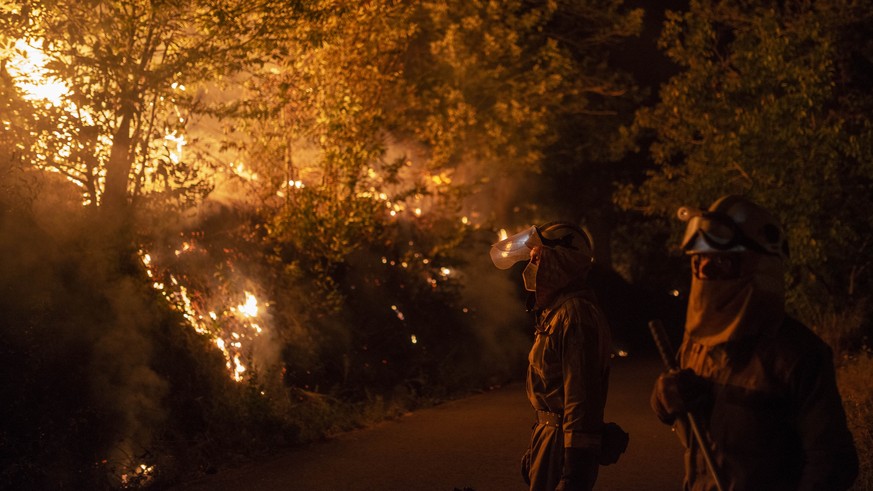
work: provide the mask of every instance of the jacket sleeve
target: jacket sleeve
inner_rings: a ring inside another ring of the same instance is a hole
[[[800,362],[796,368],[792,390],[798,412],[796,419],[797,430],[803,447],[804,465],[799,489],[805,491],[826,489],[833,490],[844,490],[850,488],[858,473],[858,458],[851,434],[847,426],[845,413],[836,383],[835,372],[830,348],[825,345]]]

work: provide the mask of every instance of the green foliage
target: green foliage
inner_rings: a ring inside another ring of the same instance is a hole
[[[794,5],[692,1],[688,12],[670,12],[659,44],[682,70],[661,88],[659,103],[639,111],[631,133],[650,142],[649,150],[655,165],[641,185],[625,184],[614,198],[623,208],[670,217],[682,203],[705,207],[721,194],[742,193],[773,211],[785,225],[791,248],[789,280],[793,304],[833,302],[841,309],[869,290],[870,281],[871,220],[866,210],[871,207],[873,175],[873,135],[870,118],[871,98],[865,84],[869,76],[869,27],[873,12],[853,2],[810,2]]]
[[[537,140],[547,137],[548,112],[562,93],[558,89],[566,74],[565,60],[554,43],[548,43],[539,31],[554,13],[555,6],[546,4],[530,8],[523,7],[522,2],[505,2],[500,5],[485,1],[468,2],[424,2],[418,18],[423,27],[411,46],[416,56],[410,59],[406,77],[416,89],[410,108],[412,115],[417,115],[422,124],[410,128],[418,140],[428,142],[434,166],[456,165],[466,159],[501,163],[498,169],[503,170],[514,165],[537,166],[541,153]]]
[[[652,107],[640,109],[630,133],[647,148],[654,164],[641,185],[624,184],[614,198],[623,208],[669,219],[680,205],[706,206],[722,194],[743,193],[773,211],[785,225],[791,249],[789,264],[790,307],[833,347],[840,366],[837,378],[861,462],[861,472],[854,489],[868,489],[871,484],[871,370],[869,353],[854,356],[870,334],[869,309],[871,224],[868,210],[872,204],[873,166],[869,79],[871,61],[870,38],[871,10],[853,2],[766,3],[691,1],[689,11],[669,13],[659,44],[681,71],[660,89],[660,100]],[[678,244],[681,224],[675,219],[669,244]]]
[[[640,28],[642,11],[620,12],[621,1],[592,2],[572,1],[546,2],[535,5],[519,1],[506,2],[465,1],[461,2],[425,2],[418,18],[422,26],[411,47],[415,56],[409,60],[406,77],[415,90],[410,115],[424,123],[413,127],[417,140],[427,143],[432,152],[432,166],[455,165],[459,162],[480,162],[480,172],[495,175],[514,174],[522,170],[541,170],[545,148],[557,139],[556,125],[565,118],[583,114],[594,115],[605,112],[600,101],[623,94],[626,90],[619,77],[605,69],[605,47],[617,39],[635,34]]]
[[[437,211],[441,215],[460,214],[469,195],[500,183],[495,177],[540,169],[544,151],[559,133],[554,128],[565,114],[573,117],[567,128],[583,122],[589,130],[597,126],[595,120],[616,111],[609,102],[629,90],[625,79],[609,72],[601,47],[639,31],[642,11],[621,12],[620,1],[597,2],[597,7],[576,1],[530,5],[523,2],[428,2],[416,5],[388,2],[336,9],[322,8],[323,16],[310,28],[322,32],[319,45],[300,41],[306,36],[290,35],[278,49],[284,54],[248,79],[244,98],[227,108],[228,146],[241,150],[259,180],[251,185],[262,198],[270,237],[282,259],[316,272],[318,290],[329,298],[336,274],[344,269],[344,256],[358,248],[378,244],[395,213],[400,217]],[[575,134],[566,137],[574,141],[590,140],[587,130],[584,139]],[[605,145],[591,145],[589,154],[600,152]]]
[[[322,294],[330,294],[333,290],[333,284],[347,255],[363,245],[381,240],[380,219],[385,207],[380,202],[369,197],[347,197],[338,199],[328,195],[322,190],[311,190],[307,188],[295,193],[294,203],[285,208],[283,213],[276,216],[273,224],[268,230],[273,240],[277,243],[276,250],[284,260],[301,262],[304,270],[310,271],[313,279],[324,283],[316,285]]]

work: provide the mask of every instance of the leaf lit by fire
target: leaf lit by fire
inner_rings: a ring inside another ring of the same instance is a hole
[[[50,53],[45,40],[37,38],[23,38],[9,44],[0,45],[0,59],[5,70],[24,99],[61,109],[65,116],[53,121],[56,125],[50,137],[51,142],[35,141],[34,165],[46,171],[61,173],[67,180],[83,189],[82,206],[88,206],[100,201],[105,181],[106,168],[102,165],[92,168],[83,169],[77,166],[75,156],[84,152],[90,152],[94,162],[102,162],[106,160],[113,145],[112,137],[107,134],[94,135],[90,149],[81,134],[77,133],[67,121],[73,121],[81,128],[93,129],[99,127],[106,114],[100,114],[92,107],[82,107],[72,101],[70,85],[67,81],[57,78],[48,67],[53,62],[69,63],[64,54],[55,50]],[[162,143],[157,145],[164,150],[173,164],[181,164],[183,155],[182,151],[187,142],[182,129],[168,129]],[[151,178],[155,170],[142,164],[136,164],[147,168],[135,171]],[[183,84],[174,81],[171,87],[178,91],[186,91]],[[186,118],[179,114],[178,107],[174,106],[179,124],[185,123]]]
[[[45,67],[49,60],[45,53],[34,45],[32,40],[19,39],[13,46],[0,52],[6,61],[5,66],[7,71],[12,77],[26,99],[35,100],[44,100],[55,106],[63,105],[64,98],[69,92],[69,88],[65,82],[49,77]]]
[[[233,163],[232,161],[229,165],[230,169],[238,176],[248,181],[254,181],[258,180],[258,174],[253,171],[249,169],[241,162]]]

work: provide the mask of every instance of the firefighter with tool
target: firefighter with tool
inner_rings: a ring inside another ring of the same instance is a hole
[[[674,425],[686,449],[684,489],[689,491],[730,490],[845,490],[851,486],[858,472],[858,459],[836,383],[831,349],[807,327],[785,313],[783,264],[789,252],[781,226],[767,210],[741,196],[731,195],[716,200],[707,211],[686,207],[679,209],[679,217],[688,223],[681,246],[691,259],[692,278],[683,341],[676,354],[674,367],[657,378],[650,401],[659,420]]]
[[[529,357],[526,391],[537,417],[532,433],[530,446],[522,461],[522,473],[532,491],[590,491],[597,477],[598,466],[615,462],[627,446],[628,436],[614,423],[604,424],[603,418],[608,385],[611,339],[609,327],[593,293],[585,281],[593,262],[593,243],[590,235],[578,226],[565,222],[551,222],[527,230],[494,244],[491,249],[491,257],[497,268],[506,269],[520,261],[529,261],[523,272],[524,287],[530,292],[528,308],[535,314],[535,338]]]

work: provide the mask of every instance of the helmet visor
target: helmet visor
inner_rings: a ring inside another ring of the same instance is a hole
[[[532,248],[540,243],[538,235],[536,231],[536,227],[532,227],[500,241],[492,245],[490,251],[490,256],[495,266],[500,269],[508,269],[514,264],[521,261],[526,261],[530,259],[530,252]]]

